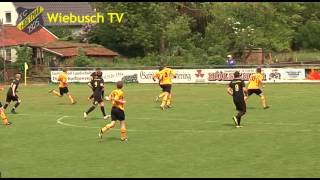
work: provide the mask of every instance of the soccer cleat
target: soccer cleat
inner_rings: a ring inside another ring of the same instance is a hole
[[[236,117],[234,115],[232,119],[234,120],[236,126],[238,126],[238,121]]]
[[[86,112],[84,112],[84,119],[87,119],[87,115],[88,116]]]
[[[267,109],[271,107],[267,106],[262,109]]]
[[[11,111],[12,114],[17,114],[17,113],[13,108]]]
[[[121,141],[125,142],[123,141],[128,141],[128,138],[126,136],[125,138],[121,138]]]
[[[242,128],[244,126],[237,125],[236,128]]]
[[[165,106],[160,106],[161,111],[162,110],[165,110]]]
[[[107,115],[102,118],[106,120],[111,117],[111,115]]]
[[[103,135],[102,129],[100,129],[100,131],[98,135],[100,139],[102,139],[102,135]]]
[[[3,125],[11,125],[13,123],[10,122],[8,122]]]
[[[172,108],[172,106],[170,105],[166,105],[166,108]]]
[[[50,93],[51,93],[55,90],[53,89],[52,89],[47,92]]]
[[[70,104],[76,104],[78,102],[76,101],[73,102],[73,103]]]

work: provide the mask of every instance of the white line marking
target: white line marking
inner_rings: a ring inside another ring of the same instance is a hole
[[[57,119],[57,123],[65,126],[74,127],[89,128],[95,128],[96,129],[100,127],[94,127],[86,126],[82,126],[66,123],[61,121],[66,118],[73,117],[71,116],[63,116]]]
[[[178,130],[162,129],[154,130],[148,129],[150,130],[144,130],[128,129],[129,132],[163,132],[182,133],[204,133],[208,132],[213,133],[230,133],[232,129],[236,129],[230,127],[230,129],[226,130],[192,130],[194,129],[188,130],[182,130],[184,129]],[[90,128],[99,129],[102,127],[84,126],[76,125],[63,122],[62,121],[63,119],[73,117],[71,116],[62,116],[56,120],[58,124],[64,125],[65,126],[81,128]],[[242,128],[237,132],[270,132],[270,130],[264,129],[251,129],[250,130],[250,126],[246,126],[249,127],[249,128]],[[292,131],[280,131],[283,132],[311,132],[315,130],[307,129],[300,129],[302,130]],[[114,130],[120,130],[115,128]]]

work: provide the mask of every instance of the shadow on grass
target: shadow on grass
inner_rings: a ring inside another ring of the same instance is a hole
[[[115,142],[123,143],[127,143],[122,141],[121,142],[120,137],[115,137],[109,136],[108,138],[108,135],[105,135],[101,138],[103,139],[99,139],[99,143]]]
[[[222,126],[231,127],[235,127],[234,122],[229,122],[231,123],[226,123],[222,124]]]

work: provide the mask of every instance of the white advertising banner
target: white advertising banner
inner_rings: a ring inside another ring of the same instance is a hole
[[[137,79],[138,74],[136,74],[140,71],[132,70],[102,70],[104,82],[116,82],[122,80],[133,82],[138,82]],[[89,76],[95,71],[91,70],[77,70],[73,71],[69,71],[67,72],[68,76],[68,82],[77,82],[84,83],[89,82],[91,77]],[[54,82],[58,82],[58,77],[61,72],[62,71],[51,71],[51,81]]]
[[[248,81],[251,74],[255,73],[255,69],[251,68],[236,68],[234,69],[175,69],[176,73],[176,78],[173,78],[173,83],[226,83],[233,79],[233,75],[235,71],[240,71],[242,80]],[[152,80],[152,75],[159,70],[103,70],[103,78],[105,82],[116,82],[122,80],[127,82],[146,83],[159,83]],[[301,82],[306,81],[305,69],[301,68],[263,68],[262,72],[264,76],[264,82]],[[89,70],[77,70],[73,71],[68,71],[68,82],[90,82],[90,74],[95,71]],[[51,71],[51,82],[58,82],[57,80],[58,76],[61,71]]]

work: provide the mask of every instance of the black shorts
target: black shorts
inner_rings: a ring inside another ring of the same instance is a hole
[[[159,83],[159,85],[162,90],[163,91],[164,91],[163,87],[164,86]]]
[[[63,94],[67,94],[69,92],[68,87],[61,87],[59,88],[60,92],[60,95],[63,96]]]
[[[259,89],[248,89],[248,96],[252,95],[253,93],[260,96],[260,94],[263,92]]]
[[[236,107],[236,110],[246,112],[246,104],[244,99],[233,99],[233,101]]]
[[[10,95],[12,94],[7,94],[6,101],[6,102],[10,103],[8,102],[14,101],[18,101],[19,100],[19,96],[18,98],[17,94],[14,96]]]
[[[101,93],[94,93],[93,96],[93,104],[96,105],[102,102],[103,102],[102,96]]]
[[[162,87],[162,90],[164,92],[172,93],[171,92],[172,85],[170,84],[164,84],[160,86]]]
[[[112,107],[111,112],[111,117],[112,121],[120,120],[119,121],[125,120],[125,115],[124,111],[116,107]]]

